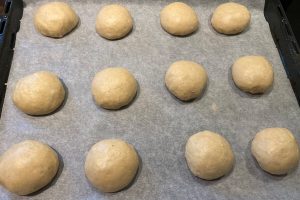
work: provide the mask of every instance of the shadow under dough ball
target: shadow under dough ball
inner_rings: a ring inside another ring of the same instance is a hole
[[[25,113],[31,115],[43,115],[51,113],[57,109],[62,103],[65,97],[65,91],[63,85],[59,79],[54,73],[47,71],[40,71],[27,76],[26,76],[18,81],[14,90],[13,95],[13,101],[17,108],[18,108]]]
[[[40,6],[36,12],[34,19],[35,28],[43,35],[50,37],[56,38],[60,38],[67,34],[68,33],[76,27],[79,21],[79,17],[77,16],[75,12],[68,4],[61,2],[51,2]]]
[[[164,7],[160,14],[160,21],[161,25],[165,31],[173,35],[179,36],[183,36],[188,35],[194,32],[198,29],[199,25],[199,21],[196,12],[191,7],[184,3],[180,2],[174,2]]]
[[[92,185],[98,189],[103,192],[115,192],[119,191],[129,185],[133,180],[137,172],[139,165],[139,159],[137,154],[133,146],[119,139],[107,139],[99,142],[92,146],[90,150],[87,155],[85,163],[85,172],[86,176]]]
[[[97,73],[94,78],[92,82],[92,93],[96,104],[106,109],[118,109],[129,104],[133,100],[136,95],[137,91],[137,86],[138,88],[137,82],[133,75],[126,69],[121,67],[110,67],[112,68],[107,68]]]
[[[229,3],[225,3],[218,6],[213,13],[211,21],[211,23],[213,27],[217,32],[229,35],[236,34],[242,32],[249,26],[251,18],[251,15],[248,9],[244,6],[240,4],[231,2]]]
[[[261,56],[244,56],[236,60],[232,67],[232,77],[235,84],[238,87],[242,90],[246,92],[248,92],[252,94],[259,94],[263,93],[269,89],[272,86],[274,77],[273,70],[273,68],[271,64],[265,57]]]
[[[193,135],[189,138],[186,144],[185,153],[186,160],[189,168],[194,175],[200,178],[207,180],[213,180],[221,177],[227,174],[232,170],[234,163],[235,158],[230,144],[225,138],[218,134],[210,131],[204,131]]]
[[[178,61],[173,63],[169,68],[166,73],[165,78],[165,83],[169,91],[175,96],[181,100],[186,101],[192,100],[200,96],[207,83],[207,74],[205,70],[201,65],[191,61],[187,61],[181,60],[183,61]]]
[[[120,5],[112,4],[113,5],[108,5],[103,7],[99,12],[97,16],[96,23],[96,30],[99,35],[107,39],[112,40],[119,39],[124,37],[132,30],[133,26],[133,20],[131,16],[129,11],[124,7]]]
[[[20,195],[27,195],[37,191],[47,185],[53,179],[56,174],[58,170],[59,164],[59,160],[56,152],[50,147],[48,145],[38,141],[30,140],[26,140],[10,147],[0,158],[0,184],[5,188],[11,192]]]
[[[293,135],[288,129],[284,128],[267,128],[257,133],[254,138],[251,145],[251,150],[252,154],[255,158],[262,169],[267,172],[271,174],[278,175],[282,175],[286,174],[292,170],[298,165],[299,159],[299,149],[297,141]]]

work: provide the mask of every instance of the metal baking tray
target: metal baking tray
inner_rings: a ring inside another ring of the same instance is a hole
[[[19,30],[20,22],[19,20],[21,19],[23,10],[23,4],[22,0],[0,0],[0,117],[1,115],[2,107],[6,89],[6,85],[13,56],[13,51],[15,43],[16,35],[17,31]]]
[[[216,7],[226,0],[189,0],[183,1],[194,7],[200,19],[200,30],[188,37],[174,37],[165,32],[161,27],[159,21],[159,11],[171,1],[149,1],[131,0],[125,1],[67,0],[80,17],[80,25],[71,33],[61,39],[54,39],[45,37],[36,32],[33,25],[34,11],[42,4],[49,1],[26,0],[20,28],[16,38],[15,51],[7,86],[0,125],[0,154],[13,144],[26,139],[36,139],[47,143],[60,153],[63,163],[57,177],[48,187],[28,197],[19,197],[0,188],[0,199],[51,199],[170,199],[300,199],[299,187],[300,183],[299,169],[286,176],[273,176],[264,172],[258,167],[249,150],[250,141],[259,130],[269,127],[285,127],[291,130],[300,142],[300,111],[296,99],[270,31],[269,25],[264,16],[265,1],[261,0],[236,0],[248,7],[252,15],[251,25],[244,33],[234,36],[226,36],[216,33],[210,25],[211,14]],[[140,155],[142,162],[139,172],[131,187],[118,193],[108,194],[99,192],[89,184],[85,177],[83,168],[86,154],[93,144],[105,138],[121,138],[134,145]],[[203,130],[211,130],[223,135],[231,142],[236,158],[235,167],[230,174],[216,181],[204,181],[193,176],[188,169],[184,156],[184,148],[188,136]],[[11,95],[17,80],[26,75],[39,70],[50,70],[58,74],[67,87],[68,93],[65,103],[61,109],[53,114],[41,117],[34,117],[21,113],[12,103]],[[138,94],[134,102],[127,108],[116,111],[110,111],[99,108],[94,104],[91,94],[91,82],[95,73],[108,66],[123,66],[133,73],[139,84]],[[164,75],[170,64],[181,59],[192,60],[202,64],[207,70],[209,83],[202,97],[191,102],[185,103],[179,101],[168,92],[164,84]],[[230,73],[231,65],[239,56],[254,54],[266,56],[274,66],[275,81],[271,91],[262,95],[250,95],[242,92],[234,86]],[[95,23],[96,15],[101,6],[111,3],[119,3],[124,5],[130,10],[135,22],[133,31],[122,40],[110,41],[101,38],[95,31]]]
[[[293,0],[266,0],[265,9],[265,17],[269,23],[273,38],[283,61],[286,72],[299,104],[300,106],[300,51],[299,42],[295,36],[295,34],[300,35],[299,23],[297,22],[297,18],[300,18],[300,13],[297,11],[300,9],[300,5],[299,1]],[[292,23],[291,25],[290,20]]]

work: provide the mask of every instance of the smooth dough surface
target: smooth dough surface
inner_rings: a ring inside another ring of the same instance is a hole
[[[254,94],[258,94],[263,93],[269,89],[272,86],[274,77],[273,72],[273,68],[271,64],[265,57],[261,56],[244,56],[236,60],[232,67],[232,76],[233,80],[237,87],[246,92],[248,92]]]
[[[20,195],[27,195],[37,191],[47,185],[53,179],[56,174],[58,170],[59,164],[59,160],[56,152],[50,147],[48,145],[38,141],[30,140],[26,140],[10,147],[0,158],[0,184],[8,190],[13,193]]]
[[[199,25],[199,21],[196,12],[191,7],[184,3],[180,2],[174,2],[164,7],[160,14],[160,21],[161,25],[165,31],[173,35],[182,36],[188,35],[194,32],[198,29]]]
[[[225,3],[218,6],[213,13],[211,21],[211,23],[213,27],[217,32],[230,35],[233,34],[237,34],[244,31],[249,25],[251,19],[251,15],[248,9],[244,6],[240,4],[231,2],[229,3]]]
[[[252,142],[251,148],[252,154],[255,158],[262,169],[269,173],[277,175],[281,175],[286,174],[292,170],[298,165],[299,159],[299,149],[297,141],[293,135],[288,129],[284,128],[267,128],[257,133],[254,138]]]
[[[229,173],[233,167],[234,163],[234,155],[232,151],[231,146],[225,138],[218,134],[210,131],[204,131],[193,135],[189,138],[186,144],[185,153],[186,160],[189,168],[194,175],[200,178],[207,180],[213,180],[221,177]]]
[[[35,15],[34,19],[34,23],[37,30],[42,34],[46,36],[56,38],[60,38],[67,34],[68,33],[76,27],[79,21],[79,17],[77,16],[75,12],[68,4],[61,2],[52,2],[43,5],[39,7]]]
[[[126,69],[121,67],[110,67],[112,68],[107,68],[97,73],[94,78],[92,84],[92,93],[96,104],[104,108],[109,109],[118,109],[129,104],[133,100],[136,95],[137,91],[137,82],[133,75]]]
[[[65,91],[63,86],[61,82],[57,76],[53,73],[48,71],[40,71],[27,76],[26,76],[18,81],[14,90],[13,95],[13,101],[17,108],[26,113],[30,115],[43,115],[48,114],[56,110],[62,103],[65,97]]]
[[[116,192],[122,189],[132,182],[137,172],[139,165],[139,159],[137,154],[133,146],[120,139],[107,139],[99,142],[94,145],[90,150],[87,155],[85,163],[85,172],[88,179],[93,186],[104,192]]]
[[[97,16],[96,23],[96,30],[99,35],[107,39],[113,40],[122,38],[128,34],[132,29],[133,25],[133,20],[131,16],[129,11],[124,7],[120,5],[114,4],[110,5],[108,5],[103,7],[99,12]]]
[[[165,83],[169,91],[175,96],[181,100],[186,101],[192,100],[200,96],[202,92],[206,85],[207,79],[207,74],[203,66],[195,62],[182,60],[183,61],[178,61],[173,63],[169,68],[166,73],[165,78]]]

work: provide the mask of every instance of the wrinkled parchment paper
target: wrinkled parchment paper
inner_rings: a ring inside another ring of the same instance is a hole
[[[68,1],[80,17],[81,23],[72,33],[61,39],[55,39],[44,37],[36,32],[33,25],[33,15],[37,7],[46,1],[26,0],[20,31],[17,36],[14,58],[8,83],[8,87],[0,125],[0,154],[13,144],[26,139],[35,139],[48,143],[62,156],[63,164],[58,176],[47,189],[28,197],[18,197],[0,188],[0,199],[72,200],[99,199],[145,200],[156,199],[259,199],[300,199],[300,175],[299,170],[282,177],[271,176],[261,170],[251,156],[249,149],[249,142],[259,130],[269,127],[285,127],[290,129],[300,142],[300,111],[263,14],[264,0],[248,0],[234,1],[244,4],[250,9],[252,16],[250,28],[240,35],[226,36],[216,33],[209,23],[211,13],[217,5],[227,1],[221,0],[197,0],[183,1],[194,7],[199,17],[201,25],[199,31],[188,37],[174,37],[168,34],[160,27],[159,12],[169,1],[134,0],[122,1],[72,0]],[[105,138],[121,138],[134,145],[142,160],[140,171],[132,186],[125,190],[114,194],[104,194],[91,187],[85,178],[83,166],[87,152],[93,144]],[[231,142],[236,158],[236,163],[232,173],[218,181],[204,181],[194,177],[187,168],[184,156],[184,147],[188,136],[203,130],[211,130],[222,134]],[[16,81],[22,77],[39,70],[50,70],[58,74],[68,88],[68,95],[64,107],[54,114],[41,117],[32,117],[22,113],[12,103],[11,94]],[[92,100],[90,86],[95,72],[109,66],[122,66],[128,68],[138,80],[140,88],[136,99],[128,108],[117,111],[109,111],[97,107]],[[180,59],[192,60],[202,64],[206,68],[209,78],[209,84],[203,97],[190,103],[182,103],[170,95],[164,84],[164,74],[171,63]],[[266,95],[252,96],[239,91],[231,81],[230,68],[235,59],[241,56],[253,54],[266,56],[274,66],[275,80],[273,88]],[[96,15],[101,6],[114,2],[121,3],[131,11],[135,24],[133,31],[129,36],[121,40],[109,41],[99,37],[95,31],[95,21]]]

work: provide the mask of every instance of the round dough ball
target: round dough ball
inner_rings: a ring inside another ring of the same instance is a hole
[[[248,92],[254,94],[258,94],[263,93],[271,87],[273,82],[274,77],[273,73],[273,69],[271,64],[265,57],[261,56],[244,56],[236,60],[232,67],[232,76],[233,80],[237,87],[246,92]]]
[[[37,191],[47,185],[54,177],[58,171],[59,163],[58,157],[56,152],[50,147],[46,144],[42,143],[38,141],[30,140],[26,140],[10,147],[0,158],[0,181],[1,185],[5,187],[9,191],[19,195],[27,195]]]
[[[108,5],[103,7],[99,12],[97,16],[96,23],[96,30],[99,35],[107,39],[112,40],[123,38],[125,36],[132,30],[133,24],[133,20],[131,16],[129,11],[124,7],[120,5],[112,4],[113,5]]]
[[[195,11],[189,6],[188,5],[181,2],[174,2],[164,7],[160,14],[160,21],[161,25],[165,31],[173,35],[182,36],[188,35],[194,32],[198,29],[199,25],[199,23],[197,15]]]
[[[208,131],[204,131],[193,135],[189,138],[186,145],[185,154],[186,160],[189,168],[194,175],[203,179],[208,180],[213,180],[221,177],[229,173],[233,167],[234,163],[234,155],[232,151],[231,146],[225,138],[218,134],[213,132]]]
[[[92,84],[92,93],[96,104],[106,109],[118,109],[129,104],[133,100],[136,95],[137,91],[137,82],[133,75],[125,68],[117,67],[107,68],[97,73],[94,78]]]
[[[65,97],[65,91],[63,86],[61,82],[57,76],[53,73],[48,71],[40,71],[27,76],[26,76],[18,81],[16,85],[15,89],[13,93],[13,101],[16,106],[22,111],[27,114],[32,115],[43,115],[51,113],[57,109],[62,103]]]
[[[34,18],[34,23],[37,30],[42,34],[49,37],[57,38],[61,38],[72,30],[77,26],[79,19],[75,12],[68,4],[61,2],[53,2],[42,5],[40,8],[39,6]]]
[[[201,65],[191,61],[187,61],[181,60],[183,61],[178,61],[173,63],[169,68],[166,73],[165,78],[165,83],[169,91],[175,96],[181,100],[188,101],[196,98],[200,96],[203,90],[206,85],[207,79],[207,74],[205,70]]]
[[[211,21],[211,23],[213,27],[217,32],[230,35],[235,34],[237,34],[243,31],[249,26],[251,18],[251,15],[248,9],[244,6],[240,4],[231,2],[229,3],[225,3],[218,6],[213,13]]]
[[[88,179],[93,186],[104,192],[116,192],[122,189],[131,183],[135,176],[137,172],[139,165],[139,159],[137,154],[133,146],[119,139],[107,139],[99,142],[94,145],[90,150],[87,155],[85,163],[85,173]]]
[[[252,142],[251,147],[252,154],[255,158],[262,169],[269,173],[277,175],[281,175],[286,174],[297,166],[299,161],[299,148],[296,140],[292,133],[288,129],[284,128],[267,128],[257,133]]]

